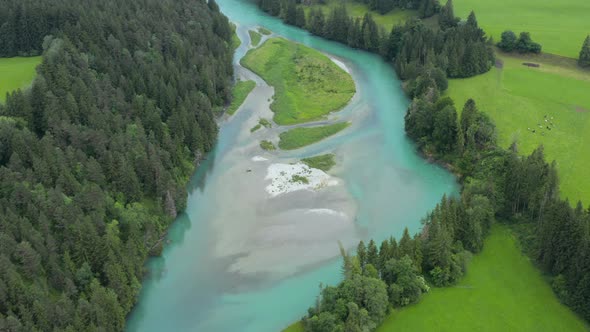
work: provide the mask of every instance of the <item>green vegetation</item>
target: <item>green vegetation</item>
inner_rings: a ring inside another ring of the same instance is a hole
[[[259,119],[259,124],[267,128],[271,128],[272,126],[271,122],[268,120],[264,118],[260,118],[262,119]]]
[[[307,177],[296,174],[294,174],[291,179],[290,182],[297,183],[307,184],[309,183],[309,179]]]
[[[283,332],[304,332],[305,330],[303,325],[301,321],[299,321],[295,323],[283,330]]]
[[[12,58],[0,58],[0,102],[5,101],[6,94],[15,90],[25,88],[30,85],[36,73],[35,69],[41,62],[41,57],[16,57]]]
[[[418,14],[416,10],[406,9],[396,9],[384,14],[369,9],[367,4],[348,0],[346,3],[346,7],[348,12],[351,17],[361,19],[368,13],[370,13],[377,24],[387,31],[390,31],[394,25],[402,24],[406,22],[409,18],[416,17]],[[343,2],[334,0],[327,0],[325,5],[317,3],[313,5],[304,7],[307,16],[312,9],[320,9],[327,17],[333,9],[338,7]]]
[[[355,93],[355,85],[350,75],[333,63],[329,58],[317,51],[299,44],[280,38],[268,39],[261,47],[250,51],[241,61],[244,66],[261,76],[267,83],[275,88],[275,98],[271,106],[274,113],[274,121],[280,125],[296,124],[320,119],[332,111],[336,111],[345,106]]]
[[[215,2],[185,0],[99,1],[60,0],[49,3],[45,0],[2,0],[0,16],[0,57],[44,54],[30,88],[10,94],[0,106],[0,276],[0,331],[124,331],[127,317],[138,299],[149,255],[159,255],[163,247],[167,227],[186,206],[188,180],[198,162],[214,147],[218,129],[212,109],[229,103],[232,72],[231,28]],[[37,58],[0,59],[0,82],[3,92],[28,85],[41,59]]]
[[[276,150],[276,148],[272,142],[267,140],[264,140],[260,142],[260,146],[263,150],[270,151]]]
[[[258,32],[262,34],[262,35],[266,35],[267,36],[272,34],[273,33],[269,30],[263,27],[259,27],[258,30]]]
[[[564,0],[560,1],[548,0],[454,0],[455,13],[463,18],[472,10],[477,13],[479,23],[489,35],[493,36],[494,40],[499,41],[501,33],[508,29],[515,31],[529,31],[538,42],[542,44],[545,52],[557,54],[573,58],[577,58],[580,48],[580,44],[589,32],[588,13],[590,13],[590,2],[586,0]]]
[[[521,252],[511,232],[505,226],[495,225],[485,243],[484,250],[473,258],[465,278],[454,287],[431,289],[430,294],[423,296],[421,303],[393,312],[376,331],[380,332],[399,331],[520,331],[524,332],[549,331],[587,331],[587,326],[565,306],[560,303],[541,274]]]
[[[232,90],[232,101],[227,110],[228,115],[233,115],[239,108],[243,103],[252,90],[255,88],[256,84],[253,80],[249,80],[247,81],[238,81],[234,86]]]
[[[262,125],[259,123],[260,124],[256,124],[254,127],[253,126],[250,130],[251,133],[255,132],[260,129],[261,129]]]
[[[237,33],[236,29],[237,29],[236,25],[232,23],[230,23],[230,24],[232,31],[231,39],[230,44],[231,49],[232,49],[234,53],[236,49],[241,45],[241,41],[238,36]]]
[[[272,126],[272,124],[267,119],[263,118],[261,118],[260,120],[259,118],[259,123],[249,130],[252,133],[260,129],[264,126],[266,128],[271,128]]]
[[[279,148],[286,150],[291,150],[300,148],[320,141],[339,132],[349,126],[350,122],[341,122],[324,126],[310,127],[300,127],[289,130],[280,134]]]
[[[495,68],[486,74],[467,79],[450,81],[448,93],[460,106],[469,98],[474,99],[483,111],[493,119],[497,126],[499,144],[507,148],[514,140],[518,140],[519,150],[522,154],[528,154],[541,144],[544,146],[548,160],[556,160],[561,182],[561,195],[573,202],[579,200],[590,203],[590,179],[587,175],[590,162],[590,154],[587,149],[590,144],[590,93],[590,76],[577,68],[575,61],[548,55],[524,57],[501,55],[502,68]],[[540,64],[539,68],[524,67],[523,62],[531,62]]]
[[[251,44],[253,47],[257,47],[258,46],[260,42],[262,37],[261,34],[255,31],[251,30],[248,31],[251,39]]]
[[[336,155],[332,154],[323,154],[325,155],[320,155],[312,157],[302,159],[301,161],[305,164],[312,168],[314,168],[322,170],[326,172],[330,170],[336,163],[334,159]]]
[[[584,42],[580,51],[578,59],[578,65],[581,67],[586,68],[590,68],[590,35],[588,35],[584,41]]]

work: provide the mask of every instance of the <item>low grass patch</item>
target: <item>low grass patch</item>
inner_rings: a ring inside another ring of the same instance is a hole
[[[587,170],[590,163],[590,80],[590,74],[577,68],[574,61],[553,56],[526,57],[498,55],[503,62],[503,68],[494,68],[488,73],[468,79],[450,80],[448,93],[455,101],[459,111],[467,98],[473,98],[480,109],[489,115],[496,123],[500,145],[507,148],[513,140],[518,140],[520,154],[528,154],[542,143],[548,161],[556,160],[561,184],[561,195],[574,203],[580,199],[586,205],[590,203],[590,178]],[[522,65],[524,61],[539,63],[540,68],[532,68]]]
[[[262,128],[263,127],[267,128],[271,128],[272,126],[272,124],[267,119],[263,118],[261,118],[260,120],[259,118],[259,123],[249,130],[252,133]]]
[[[552,290],[541,274],[521,252],[513,235],[507,227],[500,225],[495,225],[486,241],[483,252],[475,256],[470,264],[468,272],[464,280],[454,287],[444,288],[432,288],[430,293],[425,295],[419,303],[392,313],[377,331],[381,332],[400,331],[447,331],[451,332],[468,331],[519,331],[523,332],[552,331],[587,331],[588,326],[578,317],[558,301]]]
[[[280,38],[272,38],[263,43],[259,48],[250,50],[241,61],[242,65],[258,74],[270,85],[275,88],[275,97],[270,109],[275,113],[274,120],[278,125],[289,125],[321,119],[330,112],[338,110],[345,106],[355,93],[355,85],[351,76],[333,62],[326,56],[317,51],[302,45]]]
[[[309,179],[307,177],[295,174],[296,175],[292,175],[292,177],[290,181],[293,183],[298,183],[307,184],[309,183]]]
[[[334,154],[323,154],[325,155],[320,155],[312,157],[302,159],[301,161],[309,167],[319,169],[326,172],[330,170],[336,163]]]
[[[261,40],[262,36],[261,34],[255,31],[251,30],[248,31],[251,39],[251,44],[253,47],[257,47],[259,44]]]
[[[232,101],[227,110],[228,115],[233,115],[243,103],[252,90],[255,88],[256,84],[253,80],[246,81],[238,81],[234,86],[232,90]]]
[[[304,332],[304,328],[302,322],[299,321],[291,325],[282,331],[285,332]]]
[[[349,126],[350,122],[342,122],[324,126],[295,128],[287,131],[280,134],[279,148],[285,150],[291,150],[303,147],[320,141],[339,132]]]
[[[269,30],[263,27],[259,27],[257,31],[263,35],[267,35],[267,36],[272,34],[273,33]]]
[[[489,35],[493,36],[495,41],[499,41],[502,32],[509,29],[517,33],[524,31],[530,32],[533,39],[543,45],[543,51],[570,57],[577,58],[584,39],[590,32],[590,0],[563,0],[559,1],[547,0],[454,0],[455,14],[465,19],[471,10],[475,11],[479,24]]]
[[[264,140],[260,142],[260,146],[263,150],[270,151],[276,150],[276,148],[272,142],[267,140]]]
[[[31,83],[36,74],[35,68],[41,63],[42,58],[38,56],[36,57],[24,57],[0,58],[0,102],[4,101],[7,93],[11,92],[18,89],[22,89],[28,87]]]

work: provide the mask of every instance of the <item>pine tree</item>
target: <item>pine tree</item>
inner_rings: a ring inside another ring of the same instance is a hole
[[[446,4],[442,7],[439,18],[439,23],[440,27],[444,30],[453,27],[457,26],[458,21],[454,13],[454,7],[452,1],[453,0],[448,0]]]
[[[579,66],[583,67],[584,68],[590,68],[590,35],[588,35],[585,40],[583,44],[582,48],[580,52],[578,62]]]

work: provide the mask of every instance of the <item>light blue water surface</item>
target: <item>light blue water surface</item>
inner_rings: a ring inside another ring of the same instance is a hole
[[[213,211],[232,203],[207,194],[216,186],[231,185],[219,177],[221,170],[230,166],[223,164],[223,155],[237,142],[237,133],[246,118],[246,112],[239,112],[232,119],[221,124],[219,139],[215,150],[199,168],[188,187],[189,197],[187,210],[172,226],[168,237],[172,243],[165,248],[162,257],[151,259],[148,264],[150,274],[144,282],[139,302],[128,320],[128,331],[156,332],[167,331],[234,331],[255,332],[278,331],[303,316],[316,299],[320,283],[335,284],[340,280],[340,261],[337,259],[278,282],[256,282],[241,280],[226,272],[227,263],[211,258],[211,244],[214,239],[207,219]],[[247,40],[247,28],[263,26],[278,35],[314,48],[342,59],[352,71],[357,87],[357,98],[348,112],[368,112],[344,134],[305,150],[308,155],[337,149],[345,155],[338,176],[344,179],[358,206],[357,224],[366,231],[367,238],[381,240],[393,235],[399,238],[405,226],[413,232],[419,230],[421,218],[439,201],[443,194],[457,194],[458,187],[453,176],[439,167],[428,163],[419,156],[404,133],[403,119],[408,103],[400,87],[400,82],[391,67],[377,56],[316,37],[300,29],[285,25],[281,21],[262,12],[251,2],[246,0],[217,0],[223,13],[238,25],[240,38]],[[236,63],[248,50],[243,44],[236,52]]]

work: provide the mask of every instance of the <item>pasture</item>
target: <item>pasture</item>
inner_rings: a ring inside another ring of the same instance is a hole
[[[522,31],[527,31],[531,33],[532,39],[543,45],[543,51],[573,58],[577,58],[584,39],[590,32],[590,0],[495,0],[454,0],[455,15],[466,18],[470,11],[474,10],[480,26],[485,30],[487,34],[493,36],[495,41],[499,41],[501,33],[506,30],[512,30],[517,34]]]
[[[36,74],[35,67],[41,63],[41,56],[35,57],[24,57],[4,58],[0,58],[0,102],[4,102],[7,93],[19,89],[27,88],[31,83]]]
[[[472,98],[477,102],[478,108],[488,114],[496,124],[500,146],[507,147],[516,139],[521,154],[528,154],[542,143],[548,161],[556,160],[560,179],[561,197],[568,198],[574,205],[579,199],[587,206],[590,202],[590,178],[587,173],[590,159],[590,74],[576,68],[575,63],[567,59],[547,55],[526,57],[499,55],[499,59],[503,61],[503,68],[494,68],[488,73],[471,78],[450,80],[447,94],[453,98],[459,112],[468,98]],[[538,69],[522,65],[524,61],[541,64]]]
[[[493,331],[514,331],[527,332],[550,331],[587,331],[588,326],[570,310],[559,302],[550,287],[541,274],[521,251],[515,238],[507,226],[495,225],[486,240],[484,249],[481,254],[474,256],[466,276],[458,285],[446,288],[432,288],[429,294],[424,295],[418,304],[393,312],[377,330],[379,332],[428,331],[450,332]]]

